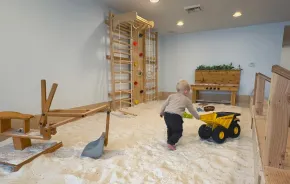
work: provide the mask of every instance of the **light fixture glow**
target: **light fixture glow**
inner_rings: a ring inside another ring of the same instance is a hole
[[[183,26],[184,24],[184,22],[182,21],[178,21],[177,24],[177,26]]]
[[[243,14],[240,12],[235,12],[233,15],[233,17],[239,17]]]
[[[159,0],[150,0],[151,3],[155,3],[159,2]]]

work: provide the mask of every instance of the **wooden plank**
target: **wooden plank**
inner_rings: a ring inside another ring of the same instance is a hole
[[[229,87],[221,86],[217,87],[213,86],[212,87],[204,86],[192,86],[193,91],[194,90],[205,91],[236,91],[236,92],[240,89],[237,87]]]
[[[290,182],[290,170],[276,169],[278,168],[269,167],[265,167],[265,176],[266,184],[289,184]]]
[[[113,40],[113,43],[118,44],[120,44],[131,47],[131,44],[128,43],[120,40]]]
[[[274,65],[272,68],[272,72],[277,74],[289,80],[290,80],[290,71],[278,65]]]
[[[263,79],[271,83],[271,78],[261,73],[258,73]]]
[[[115,80],[115,84],[121,83],[125,84],[126,83],[131,83],[133,81],[125,80]]]
[[[11,129],[11,119],[1,119],[0,122],[0,133],[2,133],[10,129]]]
[[[31,146],[31,139],[27,138],[25,138],[13,137],[13,143],[15,150],[22,150],[30,146]]]
[[[25,120],[33,118],[35,116],[28,114],[23,114],[18,112],[8,111],[4,111],[0,112],[0,120],[5,119],[16,119]]]
[[[262,115],[263,113],[263,106],[265,98],[265,79],[263,79],[258,73],[257,80],[257,84],[255,94],[256,95],[255,100],[255,108],[256,112],[258,115]]]
[[[271,88],[270,93],[268,114],[266,122],[266,136],[265,151],[264,162],[265,166],[268,166],[278,168],[283,168],[283,164],[285,157],[287,143],[287,139],[290,114],[290,81],[286,78],[282,77],[282,75],[278,75],[277,73],[273,73],[271,84]]]

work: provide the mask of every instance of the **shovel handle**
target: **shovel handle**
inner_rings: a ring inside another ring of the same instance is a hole
[[[110,107],[107,112],[106,125],[105,139],[104,144],[106,147],[108,145],[108,141],[109,131],[110,115],[111,112]]]

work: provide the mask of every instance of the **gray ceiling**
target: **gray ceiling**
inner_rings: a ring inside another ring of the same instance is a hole
[[[122,12],[133,11],[137,11],[139,15],[148,20],[154,20],[156,30],[162,34],[172,33],[170,32],[181,33],[194,32],[201,31],[230,28],[258,24],[287,21],[290,21],[290,0],[160,0],[159,3],[153,4],[148,0],[102,0],[110,7]],[[184,6],[189,6],[199,4],[203,7],[203,11],[189,14],[184,10]],[[243,15],[238,18],[234,18],[233,15],[235,11],[241,11]],[[179,20],[183,20],[185,24],[183,27],[177,27],[175,23]]]

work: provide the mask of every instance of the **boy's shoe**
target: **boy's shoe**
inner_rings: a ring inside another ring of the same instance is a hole
[[[167,144],[168,149],[172,150],[176,150],[176,149],[175,145]]]

